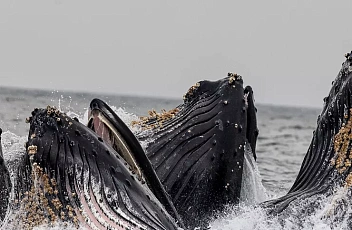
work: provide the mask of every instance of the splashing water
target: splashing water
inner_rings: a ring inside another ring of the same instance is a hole
[[[252,205],[268,200],[269,196],[267,192],[262,183],[262,181],[257,164],[254,159],[252,151],[248,142],[246,145],[244,156],[242,181],[240,202],[248,205]]]
[[[211,223],[211,229],[218,230],[222,229],[257,230],[262,230],[266,229],[271,230],[279,230],[286,229],[290,230],[301,229],[305,230],[318,229],[329,230],[336,229],[351,229],[348,223],[348,217],[352,212],[352,208],[349,204],[342,212],[335,213],[330,216],[328,215],[332,211],[331,207],[332,197],[327,197],[323,195],[319,195],[304,200],[300,203],[291,204],[288,209],[290,215],[284,218],[281,216],[270,216],[266,214],[266,210],[259,206],[245,206],[241,204],[228,210],[224,215]],[[317,203],[318,200],[318,203],[314,211],[310,214],[304,215],[301,219],[299,218],[312,203]],[[345,193],[340,199],[343,200],[348,198]]]

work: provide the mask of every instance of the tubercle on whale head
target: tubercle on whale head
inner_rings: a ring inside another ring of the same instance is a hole
[[[135,126],[139,125],[144,130],[146,130],[158,128],[162,128],[164,124],[164,123],[173,118],[175,118],[180,110],[179,108],[175,108],[168,111],[164,109],[159,113],[154,110],[149,110],[148,112],[149,116],[143,116],[139,117],[139,120],[136,120],[131,122],[131,126]]]

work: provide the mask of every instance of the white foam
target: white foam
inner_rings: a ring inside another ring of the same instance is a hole
[[[335,192],[331,196],[318,195],[304,199],[300,199],[292,203],[287,207],[282,216],[275,216],[267,215],[265,210],[259,206],[247,206],[243,203],[238,206],[231,207],[219,217],[211,223],[211,229],[214,230],[220,229],[225,230],[235,229],[246,230],[265,230],[263,229],[273,230],[286,229],[291,230],[300,229],[305,230],[320,229],[325,230],[350,229],[350,217],[352,214],[352,208],[347,189],[343,188],[337,188]]]

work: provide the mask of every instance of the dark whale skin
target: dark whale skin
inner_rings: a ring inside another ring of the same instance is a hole
[[[306,202],[307,199],[320,195],[327,197],[331,195],[336,195],[336,192],[341,189],[346,192],[347,197],[351,197],[350,190],[352,183],[352,170],[351,166],[352,154],[350,154],[351,149],[352,108],[352,57],[350,52],[346,56],[346,61],[342,63],[342,67],[333,83],[328,96],[324,98],[324,104],[323,109],[317,120],[317,128],[313,133],[313,137],[311,143],[303,161],[299,172],[294,183],[287,194],[279,198],[262,203],[261,205],[267,209],[269,214],[273,215],[286,217],[292,214],[295,207],[300,206],[303,211],[297,216],[302,215],[302,220],[307,215],[313,213],[318,206],[320,199],[312,199]],[[336,205],[332,205],[333,209],[322,218],[337,218],[330,223],[337,223],[343,219],[347,212],[345,210],[350,201],[340,200]],[[338,217],[333,215],[337,213],[345,213]],[[352,227],[350,220],[348,226]],[[333,203],[337,201],[330,201]]]
[[[238,75],[229,73],[229,77],[216,81],[202,81],[191,87],[184,97],[184,103],[177,107],[171,118],[161,119],[154,115],[145,120],[142,126],[147,130],[136,135],[140,141],[153,139],[146,148],[146,152],[166,190],[170,195],[177,210],[183,219],[187,227],[191,228],[207,225],[207,220],[214,214],[221,212],[226,205],[237,204],[240,196],[245,146],[249,145],[253,153],[253,157],[256,158],[255,149],[258,132],[252,87],[248,86],[244,89],[242,77]]]
[[[178,229],[175,220],[170,216],[145,183],[134,176],[127,163],[116,152],[91,130],[76,119],[72,119],[54,108],[49,107],[45,109],[37,109],[33,111],[30,119],[30,127],[27,146],[27,158],[30,163],[29,167],[39,173],[39,178],[44,180],[44,186],[48,188],[43,192],[48,203],[44,203],[45,208],[63,219],[85,227],[93,225],[99,228],[109,228],[113,229],[119,227],[149,229]],[[109,215],[113,217],[106,221],[111,224],[107,226],[99,222],[99,218],[108,219]],[[98,219],[95,215],[95,209],[90,208],[94,205],[102,213]],[[105,209],[110,211],[104,211],[103,204]]]

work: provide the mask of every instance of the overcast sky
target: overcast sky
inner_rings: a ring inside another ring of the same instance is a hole
[[[337,74],[344,59],[344,54],[352,49],[352,27],[351,23],[352,1],[293,0],[259,1],[183,1],[179,0],[167,1],[129,1],[107,0],[103,1],[81,0],[0,0],[0,85],[49,89],[103,92],[119,94],[159,96],[163,97],[180,98],[194,82],[205,79],[216,80],[225,77],[228,72],[235,72],[243,76],[245,84],[253,86],[256,102],[265,103],[322,107],[322,98],[328,94],[332,81]]]

